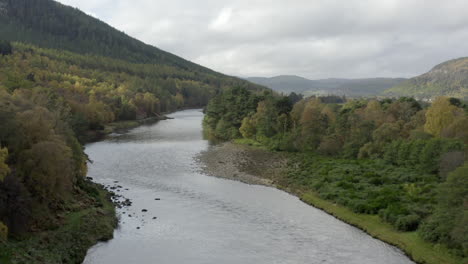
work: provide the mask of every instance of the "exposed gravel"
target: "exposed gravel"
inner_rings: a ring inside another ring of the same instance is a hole
[[[229,142],[209,147],[211,148],[199,154],[196,159],[201,163],[203,172],[212,176],[240,181],[249,184],[275,186],[275,182],[286,169],[287,159],[283,154],[264,150],[243,145],[234,144]]]

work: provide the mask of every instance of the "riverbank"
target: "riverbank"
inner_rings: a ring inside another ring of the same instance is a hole
[[[273,152],[257,147],[248,146],[244,144],[225,143],[216,146],[212,146],[209,150],[200,154],[197,158],[202,164],[204,172],[209,175],[240,181],[250,184],[258,184],[270,186],[282,189],[298,197],[306,203],[322,210],[345,222],[362,230],[374,237],[397,247],[404,251],[408,256],[418,263],[437,264],[441,263],[452,264],[464,264],[464,260],[455,257],[443,246],[431,244],[421,239],[416,232],[401,232],[396,230],[390,225],[381,220],[378,215],[358,214],[345,207],[321,198],[309,188],[305,187],[299,181],[292,184],[285,180],[288,166],[296,166],[292,162],[294,153]]]
[[[20,240],[10,239],[8,243],[0,242],[0,264],[41,263],[46,263],[50,264],[61,263],[82,263],[86,255],[88,249],[100,241],[106,241],[112,239],[114,230],[117,225],[117,219],[114,205],[110,198],[110,193],[101,186],[87,181],[80,184],[80,188],[74,195],[73,203],[66,205],[66,209],[57,216],[59,222],[56,228],[32,233],[28,233],[27,237]]]
[[[86,132],[85,138],[85,142],[95,142],[103,139],[107,136],[113,133],[123,133],[129,130],[145,124],[153,124],[159,121],[163,120],[172,119],[164,115],[159,116],[155,116],[143,119],[136,120],[118,121],[106,124],[102,130],[90,130]]]
[[[82,263],[89,248],[100,242],[112,239],[114,231],[118,223],[114,203],[111,198],[115,194],[102,186],[87,180],[79,183],[68,203],[64,205],[65,209],[53,216],[55,227],[28,233],[17,239],[12,238],[5,242],[0,240],[0,264],[31,263]],[[84,137],[84,142],[95,142],[103,139],[108,135],[114,133],[122,133],[142,125],[153,124],[161,120],[172,119],[164,115],[161,115],[139,120],[120,121],[107,124],[103,129],[94,131],[87,131]]]
[[[248,184],[265,185],[275,187],[275,180],[279,178],[286,168],[287,162],[285,155],[278,153],[271,153],[260,149],[250,148],[244,145],[228,143],[218,145],[210,146],[209,150],[196,157],[201,164],[203,172],[211,176],[235,180]]]

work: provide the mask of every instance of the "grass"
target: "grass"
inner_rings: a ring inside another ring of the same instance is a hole
[[[239,139],[235,139],[234,138],[233,143],[237,144],[250,146],[255,148],[267,150],[267,148],[262,144],[257,141],[252,139],[241,138]]]
[[[378,239],[393,245],[401,249],[417,263],[426,264],[466,264],[465,260],[453,256],[447,248],[441,245],[435,245],[425,241],[415,232],[401,232],[397,231],[389,224],[384,222],[376,215],[358,214],[353,212],[349,209],[329,201],[323,200],[310,190],[298,196],[301,200],[332,215],[345,222],[361,229],[370,235]]]
[[[46,263],[50,264],[59,263],[82,263],[88,249],[99,241],[103,241],[111,239],[117,223],[114,207],[108,196],[108,192],[94,184],[90,183],[86,183],[97,191],[97,196],[94,192],[95,199],[91,199],[91,204],[80,205],[81,209],[74,210],[63,214],[63,223],[59,228],[29,234],[29,237],[19,240],[12,239],[6,243],[0,243],[0,264],[33,263]]]

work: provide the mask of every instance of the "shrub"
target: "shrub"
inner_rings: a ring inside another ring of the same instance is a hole
[[[0,240],[6,241],[8,236],[8,230],[7,226],[0,221]]]
[[[414,214],[409,214],[411,215],[402,216],[397,219],[395,224],[397,229],[401,231],[413,231],[417,229],[421,220],[419,216]]]

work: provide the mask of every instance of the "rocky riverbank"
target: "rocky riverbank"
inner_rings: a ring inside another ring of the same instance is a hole
[[[203,172],[211,176],[240,181],[249,184],[263,185],[276,187],[275,183],[285,171],[287,163],[287,157],[282,153],[277,153],[257,148],[227,142],[218,145],[210,146],[208,150],[203,152],[198,155],[197,160],[201,163]]]

